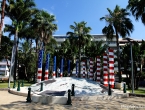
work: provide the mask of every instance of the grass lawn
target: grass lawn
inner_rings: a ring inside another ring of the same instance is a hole
[[[139,90],[134,90],[134,93],[137,94],[145,94],[145,90],[141,89],[137,89]],[[127,89],[127,92],[128,90],[131,94],[132,92],[132,90],[131,89]]]
[[[2,89],[7,88],[8,88],[8,83],[10,82],[6,81],[4,82],[0,81],[0,88],[4,88]],[[29,84],[27,81],[24,81],[24,86],[29,86],[33,84],[35,84],[30,82]],[[10,83],[10,88],[13,88],[13,82]],[[18,84],[18,83],[16,80],[16,88]]]

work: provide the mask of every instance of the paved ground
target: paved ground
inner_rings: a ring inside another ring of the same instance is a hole
[[[26,103],[26,97],[15,95],[11,94],[6,91],[0,91],[0,110],[45,110],[43,109],[48,110],[133,110],[145,110],[145,104],[144,106],[145,100],[145,96],[144,98],[138,97],[123,98],[119,99],[103,99],[99,99],[92,101],[74,101],[73,100],[72,105],[42,105],[39,103]]]

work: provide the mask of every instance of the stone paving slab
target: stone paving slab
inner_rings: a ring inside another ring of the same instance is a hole
[[[100,98],[93,100],[87,100],[89,101],[84,100],[80,100],[72,101],[72,105],[61,105],[57,104],[49,105],[43,105],[39,103],[26,103],[26,97],[22,96],[18,96],[18,95],[11,94],[7,91],[0,91],[0,110],[145,110],[145,104],[144,106],[145,101],[145,97],[134,97],[132,96],[128,98],[124,98],[116,99],[115,98],[111,99],[104,99]]]

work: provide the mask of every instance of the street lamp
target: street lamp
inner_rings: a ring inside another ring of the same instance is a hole
[[[131,40],[133,39],[128,38],[124,38],[130,43],[130,47],[131,51],[130,49],[131,55],[131,68],[132,80],[132,93],[134,93],[134,80],[133,67],[133,62],[132,49],[132,44]]]

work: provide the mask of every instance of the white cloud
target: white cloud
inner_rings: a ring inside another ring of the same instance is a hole
[[[41,10],[47,11],[50,15],[54,15],[53,12],[45,8],[44,8]]]
[[[55,6],[51,6],[51,10],[55,10]]]

